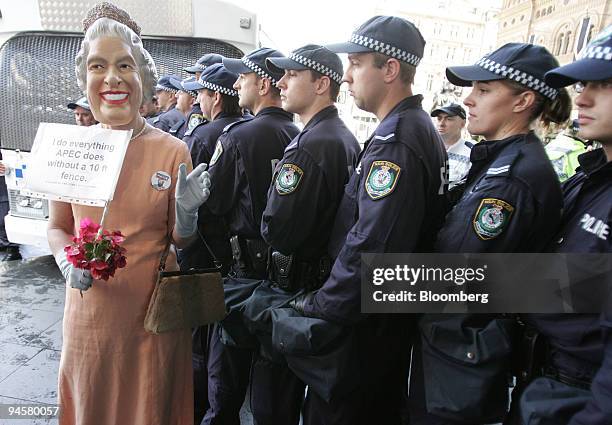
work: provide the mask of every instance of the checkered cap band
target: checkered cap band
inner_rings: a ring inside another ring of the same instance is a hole
[[[355,43],[383,54],[408,63],[416,67],[420,62],[421,58],[413,54],[383,42],[371,38],[366,36],[353,33],[350,39],[350,42]]]
[[[581,56],[581,59],[593,59],[608,60],[608,61],[612,60],[612,47],[606,46],[593,46],[587,48]]]
[[[156,85],[155,89],[158,90],[163,90],[172,93],[176,94],[178,91],[177,89],[165,87],[166,86]]]
[[[475,64],[487,70],[496,74],[501,75],[505,78],[512,80],[535,91],[552,100],[556,98],[559,92],[533,76],[522,71],[496,62],[486,57],[484,57]]]
[[[202,70],[205,70],[207,67],[207,65],[196,63],[195,66],[196,67]]]
[[[261,77],[264,78],[270,79],[275,87],[277,83],[277,80],[255,63],[249,59],[245,57],[244,56],[241,60],[244,64]]]
[[[219,92],[223,94],[236,97],[238,96],[238,92],[236,90],[230,89],[227,88],[214,83],[209,82],[201,79],[200,80],[199,78],[198,83],[202,85],[207,89],[214,91]]]
[[[291,53],[288,58],[312,69],[315,71],[327,76],[338,84],[342,84],[342,76],[328,67],[320,63],[313,60],[297,54]]]
[[[190,90],[183,90],[191,96],[195,98],[197,98],[197,92]]]

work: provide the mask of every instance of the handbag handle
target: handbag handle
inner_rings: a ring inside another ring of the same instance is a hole
[[[218,259],[206,241],[198,228],[197,233],[199,237],[212,257],[214,264],[217,269],[222,269],[222,262],[218,260]],[[170,245],[171,243],[170,241],[171,239],[169,235],[168,241],[163,252],[161,256],[160,261],[158,268],[159,271],[164,271],[167,258],[169,254]]]

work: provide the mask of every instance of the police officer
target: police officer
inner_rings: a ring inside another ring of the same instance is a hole
[[[578,108],[579,137],[600,142],[604,147],[584,153],[577,158],[581,168],[563,184],[564,212],[561,228],[548,247],[549,251],[564,253],[610,253],[612,249],[612,237],[609,230],[612,226],[612,127],[610,117],[612,105],[612,25],[587,46],[579,60],[548,72],[545,81],[551,87],[561,87],[573,84],[578,95],[574,101]],[[604,425],[612,422],[612,303],[601,319],[595,314],[530,315],[524,318],[545,340],[548,354],[539,368],[542,376],[529,383],[520,399],[521,423],[528,424],[543,423]]]
[[[544,74],[559,65],[554,56],[541,46],[521,43],[508,43],[470,66],[456,66],[447,68],[446,74],[449,81],[458,86],[472,86],[472,91],[463,102],[469,109],[469,134],[484,136],[484,140],[475,145],[471,152],[471,166],[461,198],[447,216],[436,243],[436,251],[444,253],[511,252],[541,252],[556,230],[561,217],[562,201],[559,183],[541,142],[529,128],[538,117],[546,126],[551,122],[562,123],[568,119],[571,107],[568,92],[550,87],[544,81]],[[426,315],[421,319],[422,349],[416,349],[410,387],[411,422],[427,424],[450,423],[487,423],[499,421],[506,414],[510,363],[509,358],[513,320],[490,315]],[[434,368],[447,371],[446,382],[427,378]],[[455,363],[448,361],[456,352],[469,354]],[[443,332],[448,336],[431,341],[428,336]],[[468,394],[464,387],[472,388]]]
[[[153,119],[155,119],[161,113],[160,110],[157,97],[153,96],[148,100],[143,100],[143,102],[139,109],[140,115],[146,119],[149,124]]]
[[[191,147],[192,161],[196,166],[202,163],[209,164],[217,140],[226,126],[234,122],[242,119],[241,110],[238,104],[238,94],[232,87],[237,78],[237,74],[229,73],[222,64],[216,63],[203,70],[197,82],[193,76],[190,81],[185,80],[181,86],[182,90],[196,93],[200,110],[206,118],[182,139]],[[222,217],[212,215],[206,206],[202,205],[198,212],[198,236],[191,244],[180,251],[179,265],[183,271],[193,268],[213,268],[220,262],[222,275],[226,274],[232,259],[227,226]],[[207,360],[211,326],[203,326],[194,330],[192,339],[193,347],[194,393],[195,423],[200,424],[208,407]]]
[[[560,133],[550,142],[544,147],[561,182],[563,182],[576,173],[577,168],[579,167],[578,156],[585,152],[587,147],[584,141],[577,136],[579,129],[578,119],[571,122],[564,131]]]
[[[89,105],[86,97],[81,97],[75,102],[71,102],[67,104],[68,109],[74,110],[74,117],[77,125],[84,126],[89,126],[97,124],[97,122],[93,116]]]
[[[266,68],[265,62],[268,57],[283,56],[279,51],[261,47],[240,59],[223,58],[223,64],[229,71],[239,75],[233,87],[238,92],[240,108],[247,108],[255,114],[254,119],[238,121],[227,126],[218,140],[210,162],[211,179],[216,182],[206,205],[213,214],[225,217],[230,231],[234,261],[230,268],[232,275],[245,278],[264,278],[266,273],[266,254],[267,248],[260,235],[261,217],[266,204],[266,196],[272,177],[273,167],[282,157],[285,148],[299,131],[292,121],[292,115],[282,109],[279,90],[275,86],[280,76]],[[216,324],[211,339],[209,359],[209,399],[210,407],[204,419],[204,424],[238,424],[240,408],[244,400],[248,383],[252,351],[223,344],[220,337],[221,328]]]
[[[461,134],[466,122],[466,115],[465,111],[461,105],[454,103],[449,104],[435,109],[431,112],[431,116],[436,118],[437,126],[447,151],[449,170],[449,187],[453,187],[465,178],[470,167],[470,154],[473,143],[462,139]]]
[[[257,289],[249,301],[262,295],[273,296],[276,292],[285,293],[288,299],[295,291],[318,288],[329,275],[331,263],[327,248],[335,215],[350,173],[353,169],[360,149],[357,141],[341,120],[334,105],[342,82],[343,67],[339,57],[324,47],[310,44],[293,51],[288,58],[267,58],[268,68],[285,73],[278,83],[284,110],[297,114],[305,126],[302,132],[292,140],[276,168],[262,220],[261,230],[263,238],[272,248],[271,282],[266,282]],[[256,354],[253,362],[251,407],[256,424],[297,425],[306,386],[289,369],[284,361],[269,355],[269,345],[262,341],[263,355]],[[266,334],[271,334],[271,323],[265,320],[257,325],[268,327]]]
[[[351,379],[355,384],[328,400],[313,391],[309,391],[304,410],[304,424],[398,424],[407,377],[408,338],[405,319],[383,315],[367,316],[360,313],[361,299],[361,252],[430,252],[445,207],[445,184],[446,156],[442,142],[429,116],[421,107],[422,95],[413,95],[411,87],[417,66],[423,55],[425,41],[416,27],[404,19],[391,16],[375,16],[360,26],[348,42],[326,47],[333,51],[349,53],[349,64],[343,78],[358,107],[375,115],[381,121],[358,158],[358,164],[347,185],[337,213],[328,249],[331,256],[336,258],[329,277],[318,291],[296,299],[292,306],[305,315],[344,325],[354,331],[354,337],[342,341],[339,351],[345,346],[348,357],[330,357],[324,365],[335,372],[329,375],[329,381]]]
[[[155,86],[156,94],[160,108],[161,114],[150,121],[151,125],[166,132],[175,124],[180,121],[185,120],[185,115],[176,108],[176,95],[178,91],[171,83],[172,80],[181,80],[177,75],[165,75],[160,78]]]
[[[184,83],[191,83],[195,81],[195,77],[192,76],[182,80],[171,79],[170,82],[177,91],[175,95],[177,101],[176,104],[175,109],[182,113],[182,119],[177,120],[174,125],[171,126],[168,132],[175,137],[182,139],[187,127],[187,117],[193,112],[193,106],[197,103],[196,101],[197,93],[192,90],[185,89]]]
[[[223,56],[215,53],[209,53],[202,56],[193,66],[184,68],[183,69],[186,73],[194,74],[195,80],[199,79],[200,74],[209,66],[218,63],[222,63]],[[196,101],[193,106],[191,113],[189,114],[185,125],[177,131],[178,134],[182,140],[185,133],[191,131],[198,125],[206,120],[203,115],[198,102]]]

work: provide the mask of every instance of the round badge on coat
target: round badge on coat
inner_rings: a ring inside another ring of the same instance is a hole
[[[159,191],[166,190],[170,187],[171,183],[171,176],[167,173],[163,171],[157,171],[152,175],[151,180],[151,184],[153,188]]]

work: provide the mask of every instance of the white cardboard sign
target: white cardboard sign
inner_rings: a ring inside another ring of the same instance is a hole
[[[106,202],[112,200],[132,131],[104,129],[98,125],[90,127],[55,123],[40,123],[24,175],[26,192],[39,197],[87,205],[104,206]]]

